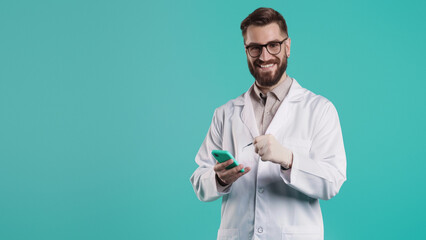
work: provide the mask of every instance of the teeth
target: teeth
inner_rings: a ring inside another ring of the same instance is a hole
[[[267,68],[273,66],[273,64],[270,64],[266,65],[261,65],[261,68]]]

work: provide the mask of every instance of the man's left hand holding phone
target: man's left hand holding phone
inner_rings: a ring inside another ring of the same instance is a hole
[[[241,164],[238,163],[228,151],[218,150],[212,150],[212,154],[217,161],[215,167],[214,165],[214,169],[219,185],[225,186],[229,185],[236,181],[237,179],[246,174],[250,171],[250,167],[245,167]]]

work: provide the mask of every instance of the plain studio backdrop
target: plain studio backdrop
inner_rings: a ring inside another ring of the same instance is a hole
[[[425,82],[426,1],[333,0],[323,1],[44,1],[1,1],[0,9],[0,239],[71,239],[215,239],[220,221],[220,200],[209,203],[200,202],[195,196],[189,179],[196,166],[194,158],[208,130],[214,109],[245,92],[254,81],[248,70],[239,24],[246,16],[259,6],[272,7],[281,12],[287,21],[292,46],[287,73],[304,87],[331,100],[339,112],[348,162],[347,175],[348,179],[337,196],[330,201],[321,201],[325,228],[325,239],[426,239],[425,217],[426,177],[425,127],[426,107]]]

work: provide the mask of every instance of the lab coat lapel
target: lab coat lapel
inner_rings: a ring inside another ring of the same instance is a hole
[[[291,87],[287,96],[283,101],[277,111],[265,133],[266,134],[271,134],[277,137],[278,132],[281,128],[287,124],[288,116],[292,114],[292,112],[291,114],[293,104],[299,102],[304,98],[306,90],[299,85],[297,81],[294,79]]]
[[[252,103],[250,97],[250,92],[252,91],[253,85],[243,96],[243,100],[241,103],[242,107],[241,116],[242,123],[243,122],[249,130],[251,135],[252,135],[253,139],[258,136],[259,136],[259,132],[257,126],[253,108]]]

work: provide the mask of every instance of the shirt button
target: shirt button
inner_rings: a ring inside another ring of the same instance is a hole
[[[258,191],[259,193],[263,193],[264,191],[264,189],[263,188],[259,188]]]
[[[263,228],[261,227],[260,227],[257,229],[258,233],[262,233],[263,232]]]

